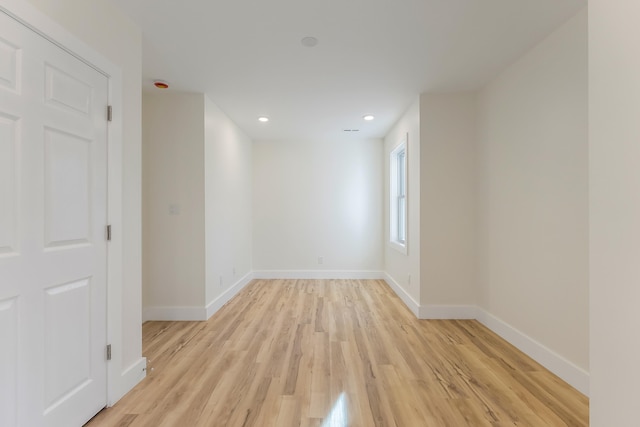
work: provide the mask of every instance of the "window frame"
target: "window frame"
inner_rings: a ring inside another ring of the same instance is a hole
[[[404,254],[408,253],[408,143],[408,133],[402,139],[394,148],[390,153],[389,162],[389,191],[389,245]]]

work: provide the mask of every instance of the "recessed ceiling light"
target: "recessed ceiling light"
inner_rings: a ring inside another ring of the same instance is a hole
[[[260,116],[259,118],[258,116],[258,121],[263,122],[261,123],[265,123],[269,121],[269,118],[265,116]]]
[[[365,121],[372,121],[376,118],[372,115],[367,115],[363,116],[363,118]]]
[[[306,47],[315,47],[318,43],[318,39],[314,37],[309,36],[301,39],[301,44]]]

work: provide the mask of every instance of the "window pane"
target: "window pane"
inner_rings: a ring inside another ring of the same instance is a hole
[[[398,174],[397,178],[398,186],[398,196],[405,196],[405,151],[404,151],[399,152],[397,156],[397,170]]]
[[[402,197],[398,197],[398,215],[397,219],[398,223],[397,237],[399,242],[404,243],[406,239],[406,199],[403,195]]]
[[[389,202],[390,206],[389,237],[391,243],[395,243],[393,247],[407,255],[406,247],[408,238],[406,214],[407,216],[407,147],[405,138],[390,154],[389,185]]]

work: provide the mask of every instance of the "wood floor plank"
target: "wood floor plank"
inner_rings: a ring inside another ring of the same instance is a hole
[[[471,320],[417,320],[385,282],[377,280],[283,280],[255,280],[206,322],[148,322],[143,325],[143,353],[148,359],[148,377],[111,408],[105,409],[86,425],[90,427],[227,426],[323,426],[462,427],[533,426],[588,426],[588,399],[479,323]]]

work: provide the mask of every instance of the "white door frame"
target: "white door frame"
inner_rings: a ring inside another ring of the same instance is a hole
[[[107,342],[112,345],[112,360],[107,363],[107,406],[111,406],[133,385],[123,384],[122,375],[124,370],[122,364],[122,288],[123,284],[122,205],[122,121],[123,90],[122,70],[74,36],[46,15],[24,0],[0,0],[0,13],[6,13],[15,19],[80,60],[108,77],[108,95],[109,105],[113,106],[112,122],[108,124],[107,147],[107,175],[107,220],[113,229],[112,239],[107,246]]]

